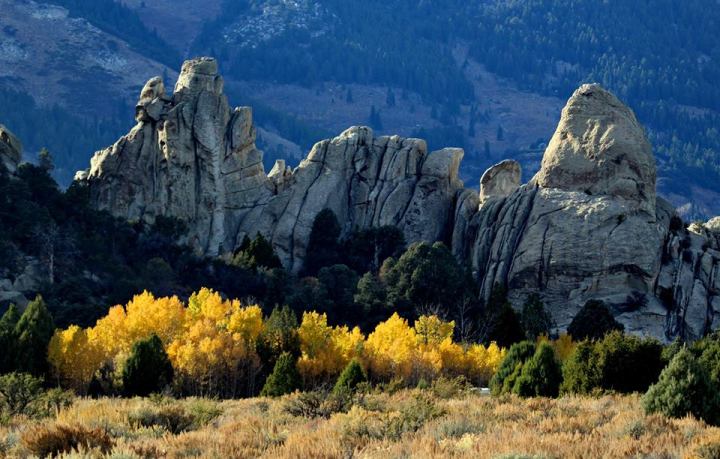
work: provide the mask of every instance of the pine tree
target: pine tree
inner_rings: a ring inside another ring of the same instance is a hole
[[[535,339],[541,335],[548,335],[553,325],[553,320],[540,299],[539,295],[535,294],[531,294],[526,301],[523,306],[521,318],[522,325],[529,339]]]
[[[280,355],[275,365],[273,371],[267,379],[261,393],[262,396],[267,396],[272,397],[284,395],[292,392],[300,388],[300,376],[296,364],[296,359],[289,353],[286,352]]]
[[[706,421],[717,425],[719,420],[718,413],[720,403],[717,392],[718,388],[713,386],[706,369],[702,366],[688,349],[682,349],[662,372],[658,382],[651,386],[643,398],[643,405],[646,413],[654,413],[658,412],[670,417],[681,418],[689,414]]]
[[[490,388],[493,394],[497,395],[508,392],[514,387],[515,381],[520,375],[520,372],[525,362],[533,356],[536,350],[535,343],[530,341],[524,341],[512,345],[490,382]]]
[[[0,374],[12,372],[15,368],[16,359],[15,354],[17,351],[16,345],[17,337],[15,333],[15,328],[20,318],[19,311],[15,305],[11,304],[9,308],[5,313],[0,320],[0,347],[3,351],[0,354]]]
[[[174,371],[162,342],[157,335],[153,334],[150,338],[136,342],[132,348],[130,356],[126,362],[122,372],[123,386],[127,395],[146,396],[160,391],[172,382]]]
[[[594,300],[589,300],[575,316],[568,327],[567,332],[577,341],[587,339],[601,339],[609,332],[615,330],[624,331],[624,326],[617,322],[607,307],[602,301]]]
[[[303,272],[305,276],[315,276],[322,267],[334,265],[338,261],[339,245],[338,239],[341,233],[341,228],[335,213],[329,209],[323,209],[314,219],[308,243],[306,257],[304,261]]]
[[[54,332],[54,322],[42,297],[38,295],[28,306],[20,318],[15,328],[15,334],[17,338],[16,367],[18,371],[29,373],[36,376],[42,376],[46,374],[48,368],[47,355],[48,345]]]
[[[348,364],[338,378],[333,390],[334,393],[341,393],[347,391],[354,391],[359,384],[367,381],[367,376],[364,370],[360,364],[356,359],[352,359]]]
[[[552,347],[549,343],[543,343],[538,348],[533,356],[528,362],[524,364],[519,377],[515,383],[513,388],[513,392],[520,396],[531,397],[536,396],[553,397],[557,397],[562,379],[562,375],[560,366],[555,357],[554,351]]]

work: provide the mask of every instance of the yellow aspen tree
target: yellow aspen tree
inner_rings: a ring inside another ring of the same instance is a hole
[[[70,387],[79,392],[84,393],[93,377],[102,364],[105,355],[89,340],[87,331],[73,324],[67,330],[57,330],[49,343],[48,352],[48,359],[54,373],[65,386]]]
[[[413,361],[416,356],[417,337],[414,329],[409,326],[407,320],[401,318],[395,312],[388,320],[379,324],[367,339],[365,347],[370,370],[373,376],[382,379],[389,379],[395,377],[401,377],[408,381],[411,377],[413,372]]]

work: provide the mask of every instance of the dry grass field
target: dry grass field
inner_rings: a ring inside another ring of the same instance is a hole
[[[374,392],[359,396],[343,407],[316,394],[295,394],[276,399],[260,398],[223,401],[196,399],[78,399],[72,407],[62,410],[55,419],[35,420],[13,419],[0,430],[0,457],[37,457],[81,445],[59,457],[166,458],[208,457],[213,458],[409,458],[616,458],[639,457],[664,458],[720,458],[720,430],[691,418],[675,420],[656,415],[644,416],[638,396],[605,395],[598,398],[523,399],[512,397],[491,397],[472,392],[434,387],[424,390],[402,390],[394,393]]]

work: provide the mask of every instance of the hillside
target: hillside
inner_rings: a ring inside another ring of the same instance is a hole
[[[287,156],[292,165],[317,141],[351,124],[371,124],[377,132],[427,138],[431,148],[454,145],[467,150],[460,177],[474,187],[485,167],[507,156],[520,160],[527,178],[538,169],[543,146],[549,139],[563,98],[582,82],[598,81],[630,104],[649,131],[659,163],[659,189],[688,219],[718,214],[718,97],[714,83],[718,74],[718,49],[711,31],[717,29],[718,13],[711,0],[644,2],[631,5],[615,1],[599,5],[589,0],[565,0],[556,3],[499,1],[471,4],[450,0],[429,3],[404,0],[365,2],[357,9],[338,1],[226,1],[180,2],[124,0],[120,8],[107,0],[84,8],[82,2],[48,0],[44,3],[6,1],[0,19],[5,35],[2,48],[8,62],[2,90],[15,89],[34,98],[40,108],[59,103],[58,114],[43,123],[52,132],[40,143],[20,119],[0,119],[27,141],[28,152],[47,144],[56,156],[58,178],[65,185],[86,157],[125,130],[119,120],[141,85],[151,74],[164,75],[172,82],[179,55],[212,55],[218,58],[233,102],[254,106],[260,131],[259,144],[271,159]],[[89,115],[103,126],[79,129],[87,139],[80,143],[66,133],[65,125],[85,125]],[[42,43],[68,43],[60,55]],[[60,63],[47,60],[46,55],[64,56]],[[35,24],[15,33],[18,23]],[[85,58],[85,52],[102,63]]]

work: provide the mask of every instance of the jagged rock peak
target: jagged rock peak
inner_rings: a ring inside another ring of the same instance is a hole
[[[402,230],[408,242],[440,240],[449,235],[453,203],[463,184],[459,177],[459,167],[464,151],[450,148],[428,153],[426,141],[396,136],[375,136],[370,127],[351,127],[335,138],[318,142],[296,169],[292,170],[279,160],[267,176],[262,165],[262,154],[255,146],[255,132],[250,107],[229,108],[216,61],[209,58],[199,58],[185,62],[171,97],[165,97],[162,79],[152,78],[142,90],[136,113],[137,125],[114,145],[95,154],[89,170],[78,174],[77,178],[89,184],[93,205],[121,217],[151,222],[160,215],[184,219],[190,229],[187,242],[202,254],[215,255],[232,252],[246,235],[253,237],[259,232],[271,240],[285,266],[295,271],[301,268],[313,219],[324,208],[333,210],[347,231],[375,226],[396,225]]]
[[[533,181],[542,187],[585,192],[591,195],[606,195],[617,196],[637,203],[638,207],[651,214],[655,213],[655,195],[656,167],[651,147],[644,130],[631,110],[610,93],[597,84],[585,84],[576,90],[563,109],[560,121],[544,155],[541,167]]]
[[[22,145],[19,139],[10,132],[4,125],[0,124],[0,164],[3,164],[10,173],[14,173],[21,160],[22,154]]]
[[[506,197],[519,188],[521,181],[521,166],[517,161],[511,160],[505,160],[492,166],[484,172],[480,180],[480,193],[479,198],[481,204],[493,197]]]

